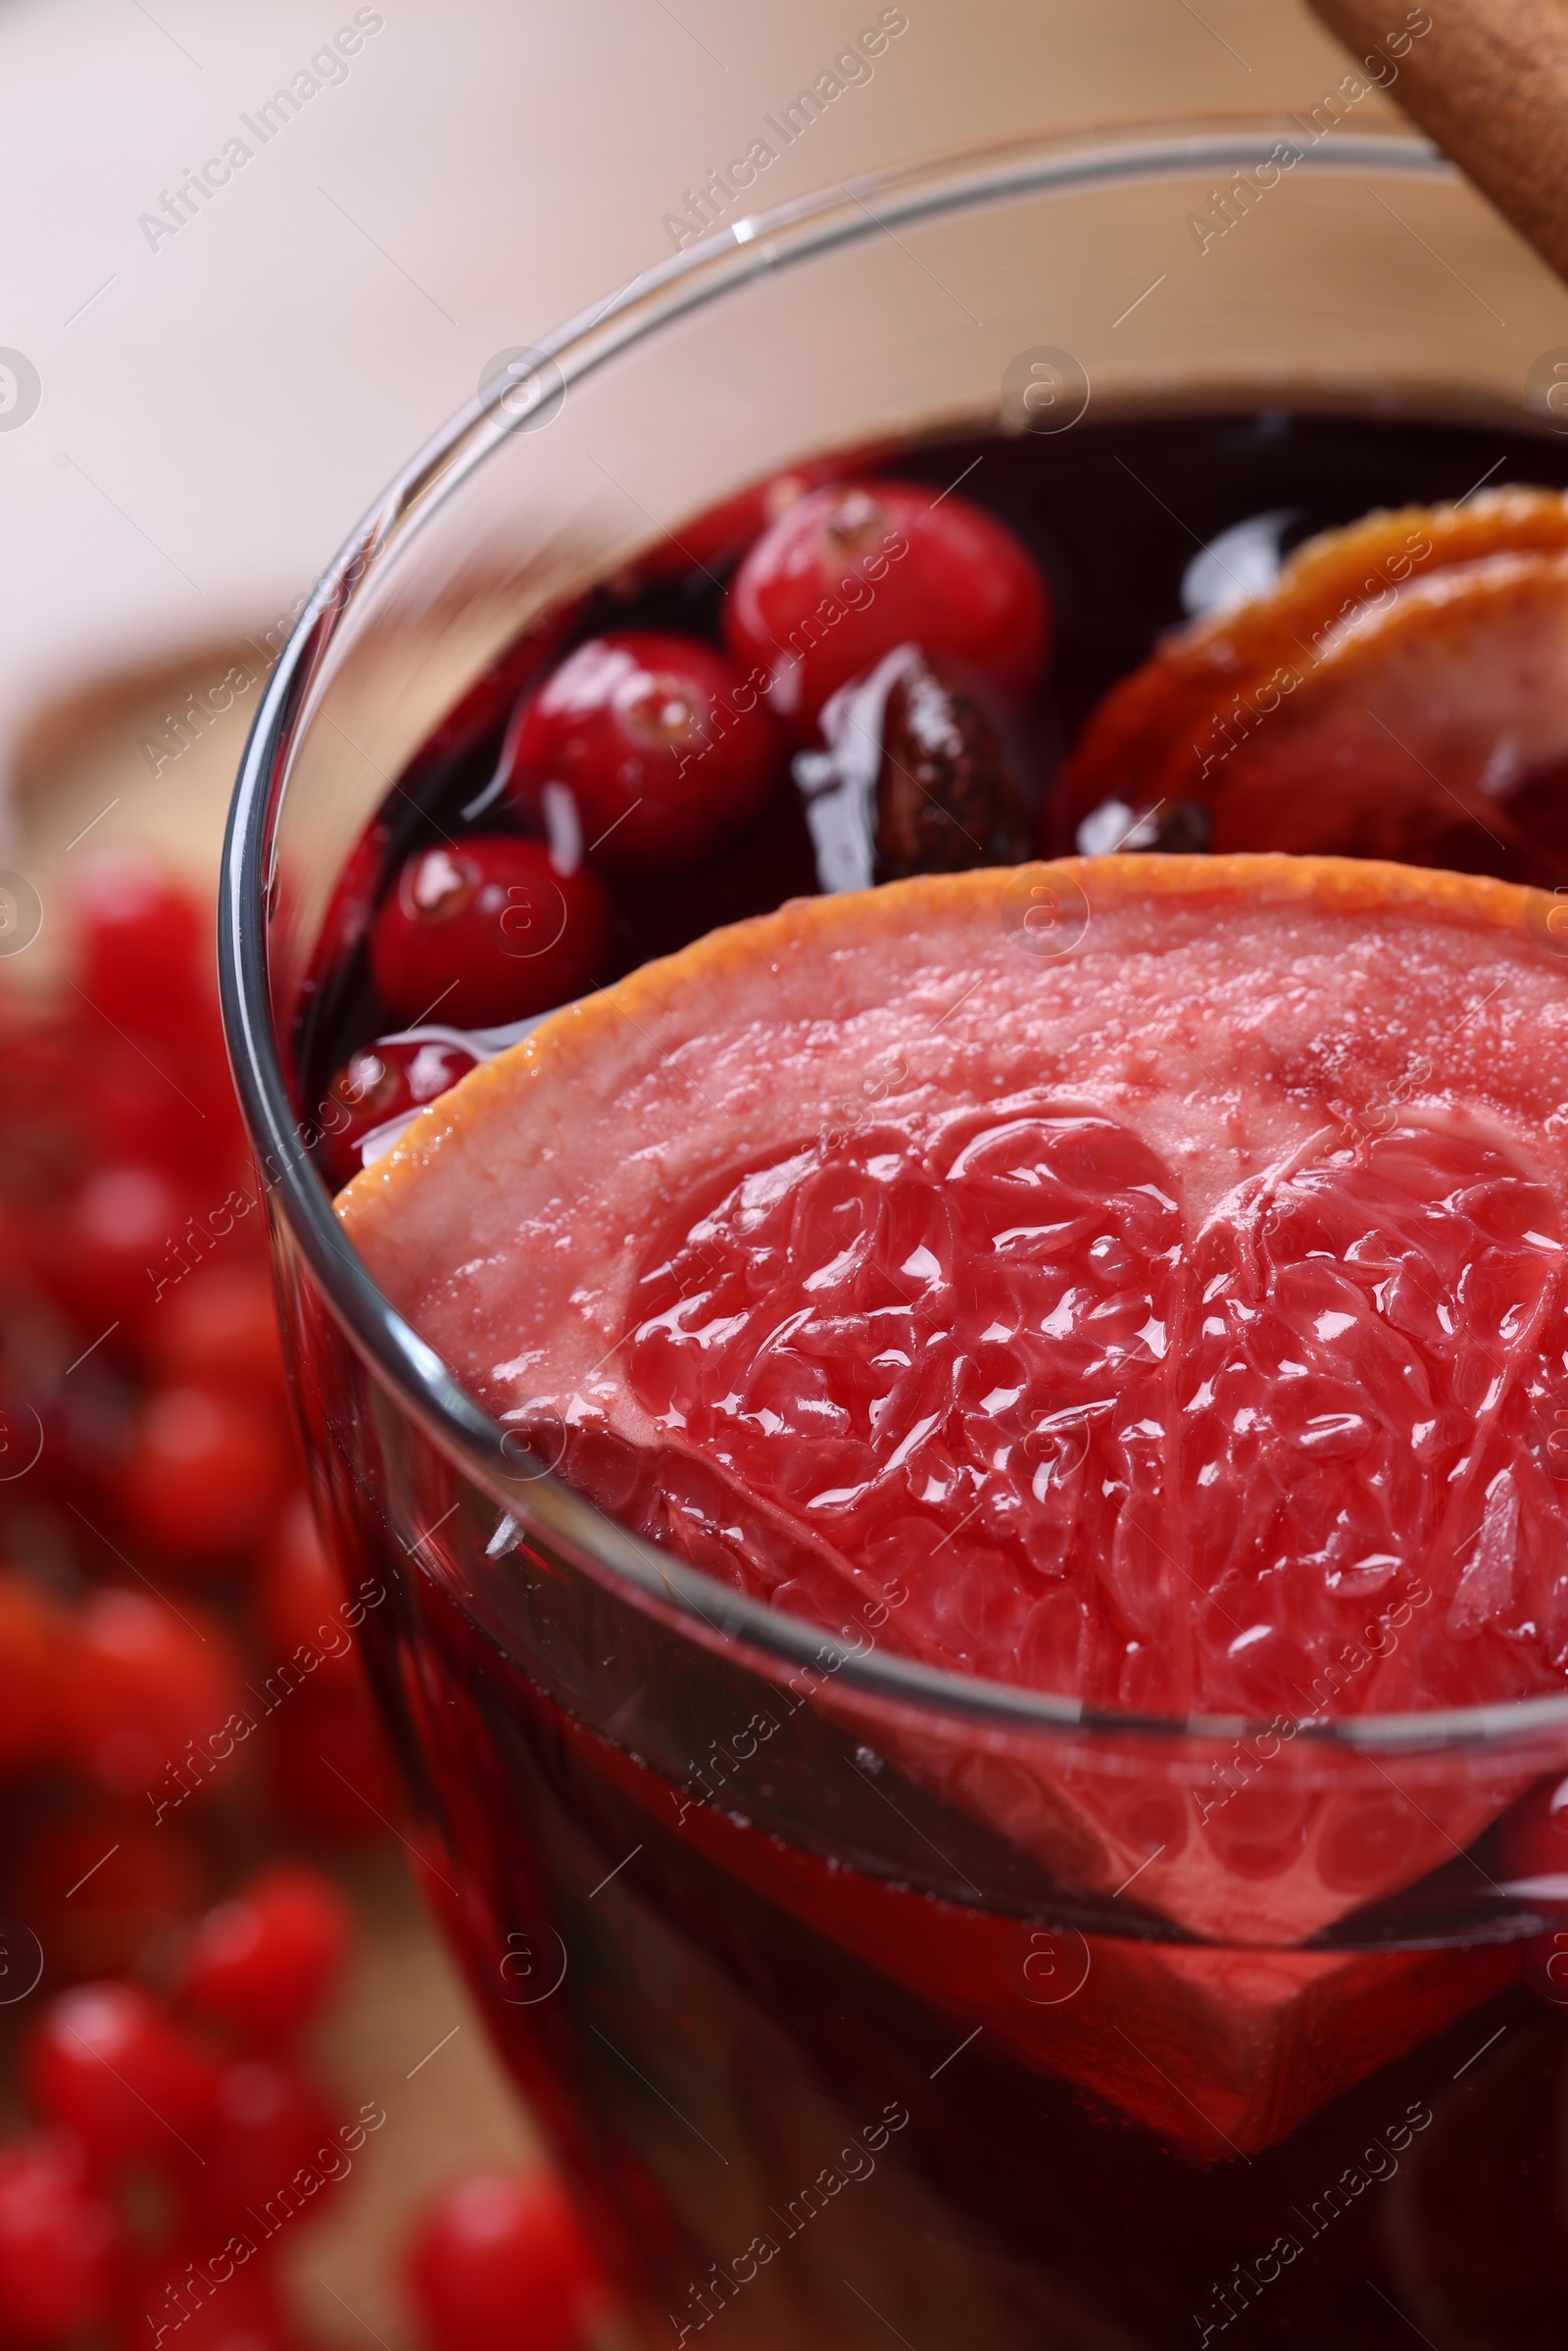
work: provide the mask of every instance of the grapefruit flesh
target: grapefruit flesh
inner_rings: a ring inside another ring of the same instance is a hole
[[[913,1583],[899,1641],[932,1662],[1139,1713],[1333,1714],[1505,1699],[1568,1687],[1568,1561],[1558,1563],[1563,1495],[1545,1441],[1567,1362],[1561,1201],[1568,1081],[1568,967],[1527,926],[1525,894],[1477,882],[1307,859],[1106,859],[1051,869],[1096,900],[1079,947],[1042,960],[1006,928],[1007,876],[938,877],[740,924],[562,1014],[440,1100],[342,1198],[346,1224],[394,1300],[504,1421],[552,1407],[655,1458],[710,1468],[794,1530],[801,1569],[859,1590],[891,1559]],[[1311,1703],[1322,1669],[1383,1600],[1426,1582],[1438,1597],[1385,1664]],[[791,1588],[749,1537],[733,1544],[732,1579],[789,1607]]]
[[[879,1642],[928,1663],[1141,1716],[1225,1713],[1275,1725],[1268,1769],[1196,1780],[1171,1746],[1111,1734],[1044,1736],[909,1710],[876,1740],[905,1773],[1046,1860],[1066,1884],[1110,1895],[1136,1871],[1134,1901],[1216,1941],[1292,1944],[1452,1858],[1544,1768],[1443,1756],[1405,1765],[1312,1751],[1299,1727],[1335,1716],[1505,1700],[1568,1688],[1568,1575],[1550,1439],[1568,1366],[1563,1227],[1568,976],[1540,898],[1486,880],[1332,859],[1118,857],[926,879],[787,907],[706,940],[559,1015],[437,1102],[340,1199],[340,1215],[384,1292],[498,1418],[522,1431],[565,1423],[564,1474],[636,1530],[756,1597],[824,1625],[877,1622]],[[1298,2047],[1299,2001],[1346,1998],[1343,2041],[1360,2071],[1400,2045],[1398,1958],[1351,1964],[1301,1958],[1276,1968],[1257,2049]],[[1149,1983],[1151,2026],[1204,1971],[1151,1943],[1117,1959]],[[1496,1986],[1497,1954],[1452,1954],[1434,1999],[1460,2008]],[[1260,2085],[1257,2129],[1285,2130],[1314,2090]],[[1044,956],[1019,909],[1052,891],[1066,951]]]
[[[1568,815],[1561,769],[1568,759],[1568,503],[1560,493],[1513,489],[1479,495],[1461,507],[1376,514],[1298,549],[1269,594],[1168,636],[1144,667],[1113,689],[1087,723],[1065,770],[1064,787],[1072,825],[1107,800],[1142,808],[1187,800],[1208,811],[1214,849],[1329,851],[1500,872],[1518,880],[1553,883],[1568,871]]]
[[[930,1662],[1144,1714],[1335,1712],[1312,1685],[1381,1604],[1432,1580],[1447,1603],[1376,1678],[1378,1705],[1434,1704],[1560,1686],[1568,1640],[1568,1580],[1559,1573],[1560,1491],[1538,1453],[1536,1414],[1563,1358],[1556,1201],[1500,1141],[1399,1122],[1384,1135],[1320,1134],[1230,1192],[1188,1239],[1179,1175],[1131,1125],[1045,1095],[876,1119],[849,1140],[814,1141],[751,1170],[635,1282],[621,1378],[659,1444],[694,1451],[858,1566],[910,1580],[901,1641]],[[772,1580],[769,1558],[742,1543],[743,1581]],[[772,1585],[775,1605],[798,1604],[790,1585]]]

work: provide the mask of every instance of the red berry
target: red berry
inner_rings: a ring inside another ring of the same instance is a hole
[[[79,987],[91,1004],[122,1029],[168,1032],[189,1019],[193,992],[212,994],[203,948],[203,924],[190,895],[135,851],[116,850],[97,857],[74,877],[74,906],[77,923]]]
[[[228,1634],[220,1622],[184,1603],[180,1611],[142,1592],[112,1589],[95,1592],[75,1612],[74,1641],[63,1677],[63,1716],[70,1752],[100,1788],[112,1795],[144,1798],[148,1791],[172,1803],[221,1770],[234,1771],[240,1744],[225,1729],[241,1707],[241,1678]]]
[[[325,1683],[318,1674],[314,1683],[298,1690],[279,1717],[270,1748],[273,1792],[287,1826],[300,1837],[360,1842],[381,1838],[401,1802],[393,1786],[385,1745],[364,1685]]]
[[[367,936],[373,913],[377,889],[385,859],[390,836],[387,824],[376,818],[365,829],[346,858],[330,896],[310,968],[318,982],[349,957]]]
[[[361,1169],[361,1144],[373,1130],[433,1101],[476,1065],[476,1057],[454,1043],[435,1038],[408,1040],[378,1039],[358,1050],[331,1081],[323,1122],[322,1170],[334,1192]]]
[[[584,864],[564,871],[541,843],[492,834],[417,853],[408,860],[373,920],[369,944],[370,970],[378,995],[394,1014],[416,1024],[436,1015],[460,1026],[501,1025],[566,1003],[602,978],[610,940],[610,910],[601,886]]]
[[[957,661],[1010,698],[1024,698],[1038,677],[1048,643],[1050,612],[1044,584],[1032,560],[1009,530],[967,500],[911,483],[886,480],[816,490],[788,511],[752,549],[736,574],[725,608],[725,635],[738,661],[770,673],[772,706],[797,731],[808,732],[828,696],[906,642]]]
[[[42,1758],[58,1739],[60,1699],[59,1681],[61,1611],[38,1587],[15,1572],[0,1573],[0,1771],[13,1772]]]
[[[242,2225],[248,2205],[261,2225],[292,2231],[301,2222],[322,2215],[329,2186],[347,2177],[353,2164],[338,2135],[338,2118],[321,2087],[296,2068],[264,2057],[246,2056],[225,2066],[215,2084],[198,2161],[189,2161],[180,2169],[190,2219],[220,2243],[227,2228]]]
[[[507,719],[523,689],[543,665],[552,659],[577,620],[580,607],[575,602],[559,608],[526,631],[474,683],[445,716],[421,746],[412,764],[412,776],[421,776],[472,750]]]
[[[136,1531],[183,1559],[223,1555],[254,1542],[272,1514],[292,1466],[279,1415],[248,1398],[203,1388],[172,1387],[153,1394],[140,1410],[132,1452],[122,1482],[122,1505]]]
[[[166,1293],[148,1332],[148,1368],[170,1384],[253,1390],[281,1400],[285,1393],[283,1366],[271,1278],[264,1263],[206,1267]]]
[[[481,2172],[456,2181],[436,2198],[423,2217],[410,2259],[409,2278],[414,2304],[435,2351],[490,2351],[503,2341],[510,2351],[573,2351],[584,2339],[589,2309],[606,2292],[600,2269],[564,2189],[552,2173]]]
[[[152,2351],[161,2338],[166,2351],[303,2351],[303,2337],[290,2315],[285,2294],[271,2267],[247,2247],[259,2232],[253,2229],[214,2240],[210,2229],[185,2243],[164,2248],[134,2274],[122,2298],[116,2341],[119,2351]]]
[[[136,1808],[94,1801],[34,1807],[24,1830],[7,1886],[6,1907],[31,1927],[44,1952],[51,1988],[145,1964],[205,1894],[205,1873],[179,1822],[168,1817],[155,1824],[144,1798]]]
[[[320,1648],[319,1632],[335,1646],[340,1645],[344,1586],[336,1565],[322,1542],[310,1494],[302,1490],[289,1497],[264,1552],[254,1587],[253,1617],[255,1640],[264,1653],[276,1659],[288,1655],[303,1641]]]
[[[570,795],[583,850],[612,871],[670,868],[709,854],[724,835],[754,820],[770,799],[781,771],[781,747],[767,711],[724,655],[694,639],[653,632],[629,632],[591,639],[577,648],[534,696],[519,728],[509,793],[528,821],[549,830],[554,820],[550,786]]]
[[[88,2180],[80,2148],[66,2134],[36,2135],[0,2146],[0,2344],[41,2351],[97,2327],[109,2315],[116,2231],[112,2209]]]
[[[309,1644],[323,1660],[318,1671],[332,1681],[354,1657],[354,1632],[346,1620],[345,1588],[338,1567],[323,1544],[309,1495],[300,1492],[288,1503],[264,1553],[253,1589],[253,1625],[256,1645],[269,1662],[290,1657],[301,1644]]]
[[[318,1872],[301,1864],[281,1863],[262,1872],[228,1899],[208,1912],[195,1929],[181,1968],[181,1990],[190,2003],[258,2040],[297,2033],[320,2014],[338,1987],[349,1959],[353,1937],[352,1912],[339,1890]]]
[[[635,588],[649,581],[682,577],[694,571],[719,572],[733,563],[761,533],[811,489],[850,470],[843,458],[817,461],[784,471],[692,517],[638,560],[630,578]]]
[[[235,1179],[229,1168],[240,1140],[237,1107],[225,1078],[220,1096],[210,1092],[200,1101],[174,1042],[159,1039],[148,1053],[73,995],[60,1018],[4,1041],[6,1100],[25,1106],[25,1116],[9,1121],[7,1137],[7,1189],[52,1201],[97,1167],[124,1164],[161,1170],[186,1191],[195,1190],[186,1207],[212,1207]]]
[[[155,1277],[178,1268],[167,1246],[179,1240],[190,1212],[187,1192],[168,1174],[153,1165],[110,1161],[96,1168],[64,1201],[47,1226],[43,1272],[90,1339],[113,1323],[146,1319],[156,1300]]]
[[[109,2169],[135,2159],[175,2170],[192,2160],[207,2127],[219,2070],[201,2046],[141,1990],[125,1983],[105,1981],[79,1986],[53,1999],[25,2040],[23,2062],[24,2084],[40,2115],[76,2135],[93,2163]]]

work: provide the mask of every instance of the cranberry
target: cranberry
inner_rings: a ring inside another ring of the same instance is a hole
[[[194,1792],[241,1748],[225,1729],[241,1706],[242,1685],[229,1635],[219,1621],[182,1600],[180,1610],[142,1592],[110,1589],[95,1592],[76,1610],[72,1650],[63,1673],[65,1729],[71,1753],[101,1788],[112,1795],[164,1798],[174,1804]]]
[[[194,1848],[174,1818],[155,1824],[144,1797],[136,1807],[95,1800],[44,1804],[33,1810],[21,1834],[7,1886],[6,1907],[28,1924],[44,1951],[51,1988],[145,1964],[205,1894],[204,1872]],[[14,1959],[18,1975],[26,1963]]]
[[[649,582],[685,577],[695,572],[712,575],[729,567],[763,531],[815,484],[806,471],[787,471],[699,514],[645,553],[625,579],[628,590],[636,594]]]
[[[206,1267],[165,1294],[148,1334],[148,1367],[173,1386],[213,1386],[259,1393],[280,1400],[284,1395],[284,1373],[271,1279],[265,1263]]]
[[[610,908],[600,884],[580,861],[566,871],[540,843],[491,834],[417,853],[409,859],[374,918],[369,941],[370,972],[381,999],[395,1014],[414,1023],[439,1013],[458,1025],[496,1026],[555,1007],[582,993],[602,976],[610,942]]]
[[[357,1687],[360,1670],[346,1614],[345,1589],[337,1567],[322,1544],[308,1494],[300,1493],[289,1502],[263,1555],[254,1589],[253,1621],[257,1645],[268,1659],[289,1658],[302,1644],[314,1649],[323,1662],[317,1672],[329,1684],[347,1679]]]
[[[566,794],[586,853],[616,872],[667,869],[707,855],[723,837],[757,817],[774,792],[782,756],[773,724],[757,695],[723,655],[692,638],[652,632],[628,632],[590,640],[577,648],[538,691],[518,730],[509,792],[528,821],[549,830],[556,820],[553,786]]]
[[[762,532],[815,486],[839,478],[854,465],[842,458],[819,460],[779,473],[696,515],[640,558],[626,581],[632,593],[651,581],[680,578],[699,571],[711,575],[730,567]]]
[[[381,1838],[400,1804],[376,1719],[361,1683],[333,1686],[319,1676],[297,1691],[279,1717],[270,1752],[273,1794],[287,1826],[300,1837],[359,1843]]]
[[[409,2275],[414,2303],[435,2351],[489,2351],[504,2341],[511,2351],[572,2351],[584,2341],[590,2308],[605,2292],[600,2270],[564,2189],[551,2173],[491,2171],[471,2175],[448,2186],[427,2209],[413,2247]]]
[[[40,2115],[76,2135],[93,2163],[108,2169],[140,2159],[165,2168],[193,2160],[208,2125],[218,2071],[204,2049],[145,1993],[122,1982],[99,1982],[68,1991],[51,2002],[24,2043],[23,2070],[27,2092]]]
[[[212,988],[203,955],[203,925],[191,897],[137,852],[118,850],[100,854],[74,878],[80,992],[121,1029],[176,1033],[189,1018],[193,990],[209,996]]]
[[[368,932],[390,837],[387,825],[377,817],[361,834],[340,872],[330,898],[312,964],[313,975],[327,973],[353,953]]]
[[[57,1739],[60,1699],[57,1657],[60,1639],[59,1610],[42,1591],[20,1574],[0,1572],[0,1768],[10,1773],[42,1759]]]
[[[146,1317],[156,1301],[156,1278],[179,1268],[168,1246],[180,1239],[191,1205],[185,1190],[159,1167],[111,1160],[95,1169],[63,1203],[48,1225],[44,1252],[45,1269],[52,1286],[91,1339],[117,1320],[123,1324]]]
[[[5,1040],[6,1100],[25,1114],[8,1121],[6,1185],[50,1200],[95,1167],[125,1163],[159,1169],[196,1192],[194,1204],[209,1205],[227,1189],[240,1136],[238,1113],[225,1076],[221,1095],[208,1091],[200,1101],[175,1044],[158,1039],[152,1049],[156,1063],[133,1042],[72,997],[66,1017]]]
[[[435,1038],[402,1039],[377,1039],[354,1053],[328,1088],[328,1107],[322,1121],[321,1164],[332,1190],[341,1189],[361,1167],[361,1148],[367,1136],[395,1117],[411,1112],[441,1095],[476,1064],[476,1057],[455,1043]]]
[[[788,511],[753,548],[737,571],[725,608],[725,634],[738,661],[769,677],[772,706],[797,731],[808,733],[827,697],[904,643],[915,642],[929,655],[956,659],[1011,700],[1025,697],[1038,677],[1048,643],[1051,612],[1042,578],[1026,551],[1004,526],[961,497],[906,482],[886,480],[816,490]]]
[[[525,687],[560,649],[579,617],[579,603],[561,606],[522,634],[475,682],[440,721],[415,757],[410,773],[416,778],[473,751],[508,719]]]
[[[155,1393],[142,1407],[122,1490],[123,1507],[135,1530],[184,1562],[227,1554],[254,1542],[271,1516],[290,1470],[290,1458],[281,1423],[274,1414],[257,1411],[251,1399],[230,1393],[191,1387],[172,1387]]]
[[[220,2243],[227,2228],[242,2224],[248,2206],[262,2224],[280,2228],[320,2216],[327,2199],[323,2191],[347,2176],[353,2165],[337,2133],[338,2118],[321,2087],[298,2068],[249,2054],[225,2066],[217,2080],[197,2157],[179,2168],[189,2217]]]
[[[185,2242],[165,2248],[134,2272],[122,2301],[116,2351],[152,2351],[161,2340],[167,2351],[305,2351],[304,2340],[289,2312],[286,2295],[273,2267],[248,2248],[261,2231],[243,2225],[239,2230],[215,2242],[210,2229]]]
[[[79,2147],[66,2134],[47,2134],[0,2144],[0,2343],[49,2347],[96,2328],[109,2315],[116,2233],[113,2210],[88,2180]]]
[[[198,1922],[185,1954],[180,1979],[183,1995],[195,2006],[259,2040],[297,2033],[318,2017],[339,1985],[351,1952],[353,1917],[343,1896],[323,1875],[302,1864],[281,1863],[264,1871]]]
[[[754,485],[681,524],[612,584],[619,590],[633,595],[649,582],[682,578],[698,571],[711,576],[730,567],[765,530],[811,490],[872,469],[894,454],[890,444],[877,444],[804,462]]]

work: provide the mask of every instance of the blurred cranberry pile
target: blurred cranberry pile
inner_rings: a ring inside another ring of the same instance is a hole
[[[288,1411],[267,1266],[263,1196],[232,1097],[217,1009],[209,917],[155,870],[120,854],[75,875],[67,970],[45,1003],[0,974],[0,2345],[11,2351],[175,2345],[178,2351],[283,2351],[307,2340],[286,2303],[275,2258],[334,2198],[385,2113],[333,2087],[311,2053],[352,1953],[353,1912],[331,1878],[335,1850],[388,1837],[396,1800],[366,1693],[356,1633],[381,1594],[345,1592],[316,1534]],[[486,2343],[572,2351],[592,2301],[592,2263],[559,2187],[544,2175],[459,2181],[416,2230],[406,2294],[434,2351],[478,2351]]]

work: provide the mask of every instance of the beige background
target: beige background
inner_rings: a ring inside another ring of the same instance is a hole
[[[389,0],[345,81],[323,90],[178,234],[151,249],[137,220],[353,17],[353,0],[12,0],[0,9],[0,164],[8,226],[0,345],[25,352],[41,376],[41,403],[26,424],[1,433],[0,804],[12,830],[2,860],[45,877],[46,936],[28,969],[46,970],[52,884],[74,840],[156,834],[194,868],[207,871],[252,698],[155,779],[139,744],[185,690],[206,692],[241,645],[293,604],[392,471],[476,387],[487,360],[543,332],[672,250],[662,219],[877,16],[877,0]],[[1345,71],[1339,52],[1290,0],[906,0],[909,29],[764,175],[767,204],[933,149],[1057,125],[1309,109]],[[353,2104],[373,2096],[388,2108],[342,2221],[300,2247],[300,2274],[321,2333],[397,2350],[407,2340],[387,2274],[413,2198],[466,2157],[509,2156],[528,2144],[462,1993],[391,1861],[368,1867],[359,1889],[373,1929],[364,1971],[327,2053]],[[1372,98],[1356,109],[1357,130],[1394,119]]]
[[[6,561],[0,574],[0,757],[40,707],[114,664],[227,638],[287,609],[398,465],[474,389],[487,360],[541,333],[672,250],[662,218],[710,167],[733,155],[878,12],[872,1],[543,0],[383,0],[384,29],[177,234],[151,250],[137,220],[353,17],[352,0],[12,0],[0,13],[0,152],[8,234],[0,344],[24,351],[42,378],[37,414],[0,440]],[[924,151],[1060,123],[1310,106],[1345,69],[1333,43],[1288,0],[907,0],[908,30],[758,183],[767,203]],[[1357,108],[1357,127],[1373,126],[1376,99]]]

